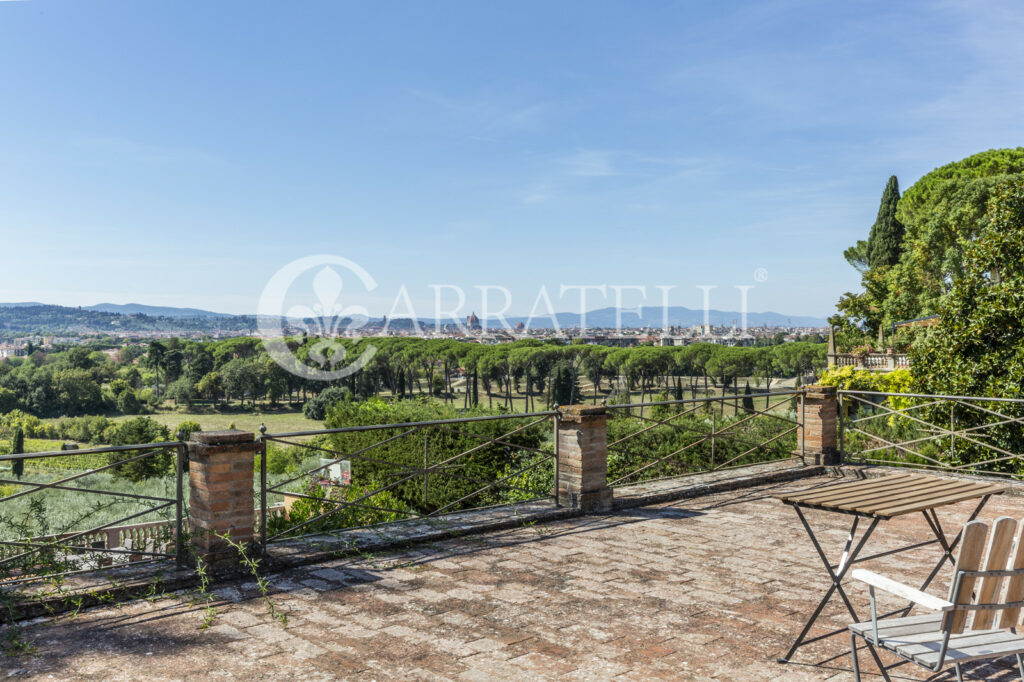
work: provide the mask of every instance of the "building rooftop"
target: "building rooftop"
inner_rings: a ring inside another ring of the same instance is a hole
[[[826,484],[830,479],[818,477],[503,531],[289,570],[271,577],[274,605],[289,618],[284,628],[269,615],[252,582],[220,585],[213,625],[200,631],[205,614],[191,594],[87,611],[74,616],[33,621],[21,635],[37,646],[37,656],[3,660],[3,667],[15,674],[141,679],[157,676],[208,678],[334,679],[521,680],[553,679],[852,680],[847,637],[833,637],[802,648],[786,666],[777,662],[828,585],[826,574],[794,512],[771,496]],[[935,546],[865,562],[862,566],[911,583],[920,582],[939,556]],[[931,537],[921,516],[899,517],[880,526],[866,551],[878,551]],[[826,549],[841,550],[850,518],[826,512],[807,513]],[[992,664],[965,664],[968,679],[1015,680],[1012,657]],[[1024,498],[994,497],[980,518],[1024,517]],[[947,534],[957,531],[974,506],[966,502],[938,510]],[[825,611],[824,625],[842,627],[850,621],[838,601]],[[928,679],[924,671],[909,664],[893,670],[895,679]],[[852,584],[849,590],[855,606],[868,614],[867,590]],[[943,594],[951,571],[947,567],[929,592]],[[877,679],[866,651],[860,657],[865,679]]]

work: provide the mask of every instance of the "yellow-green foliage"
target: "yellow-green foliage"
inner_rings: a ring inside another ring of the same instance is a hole
[[[913,375],[909,369],[901,369],[890,372],[874,372],[867,370],[858,370],[851,366],[829,368],[823,373],[818,382],[822,385],[835,387],[842,390],[865,391],[872,391],[884,393],[908,393],[912,392]],[[898,410],[913,406],[913,399],[891,396],[885,399],[884,404],[889,407]],[[896,417],[891,417],[887,420],[892,424]]]
[[[902,369],[889,372],[874,372],[867,370],[858,370],[851,366],[829,368],[821,376],[818,383],[827,386],[832,386],[845,390],[861,390],[891,393],[906,393],[911,391],[912,374],[909,369]]]

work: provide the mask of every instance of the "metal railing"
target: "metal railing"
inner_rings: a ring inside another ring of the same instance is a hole
[[[540,412],[340,428],[270,434],[261,428],[262,451],[259,473],[259,502],[263,512],[259,517],[259,536],[265,544],[311,535],[331,534],[403,520],[433,518],[454,512],[549,499],[558,504],[556,489],[558,452],[554,429],[557,411]],[[267,472],[268,446],[271,442],[307,451],[309,458],[319,457],[318,466],[305,465],[300,472],[271,483]],[[264,512],[271,496],[284,496],[287,512],[281,518],[270,517]],[[332,479],[342,465],[347,465],[348,481]],[[493,428],[501,422],[515,422],[515,428]]]
[[[804,423],[804,390],[792,390],[763,393],[629,404],[607,405],[610,416],[608,431],[609,486],[614,487],[652,481],[678,478],[770,461],[802,457],[802,439],[796,440],[796,434]],[[767,404],[762,408],[741,406],[744,398],[765,400]],[[648,417],[643,414],[644,408],[651,408]],[[733,415],[725,414],[731,406]]]
[[[53,481],[36,480],[39,476],[0,478],[0,485],[24,488],[0,499],[0,585],[34,580],[41,575],[66,575],[93,571],[121,563],[173,559],[180,563],[184,558],[183,533],[183,469],[187,456],[185,443],[181,440],[137,445],[114,446],[77,450],[38,452],[0,456],[0,462],[13,462],[58,457],[72,459],[81,457],[83,462],[97,454],[108,454],[112,461],[102,466],[69,472],[54,469],[59,478]],[[118,468],[133,463],[140,463],[160,457],[157,468],[167,465],[174,478],[174,497],[144,494],[117,489],[89,486],[103,484],[83,480],[101,473],[116,473]],[[103,517],[103,522],[84,529],[69,527],[57,529],[48,528],[54,510],[47,511],[48,497],[55,490],[67,495],[86,495],[96,500],[96,506],[68,525],[80,526],[96,515]],[[161,512],[173,508],[173,518],[156,524],[173,524],[157,539],[152,532],[133,535],[129,529],[123,534],[127,522]],[[145,508],[123,516],[109,513],[117,503],[147,503]]]
[[[875,464],[954,472],[1004,476],[1024,475],[1024,399],[840,390],[838,394],[840,450],[848,463]]]

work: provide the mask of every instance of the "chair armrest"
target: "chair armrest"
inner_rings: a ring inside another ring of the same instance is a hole
[[[871,586],[909,600],[916,604],[934,611],[951,611],[955,605],[948,601],[928,594],[867,570],[861,569],[855,569],[852,573],[852,577]]]

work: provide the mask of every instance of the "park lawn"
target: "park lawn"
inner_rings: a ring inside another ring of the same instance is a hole
[[[277,433],[320,429],[324,428],[323,422],[306,418],[300,410],[295,412],[243,413],[234,414],[175,412],[158,412],[147,416],[169,428],[173,433],[177,426],[186,421],[195,421],[206,431],[226,430],[233,425],[236,429],[258,433],[261,424],[265,424],[269,433]],[[133,418],[132,416],[118,416],[110,418],[116,423]]]

